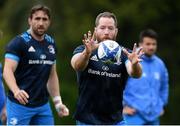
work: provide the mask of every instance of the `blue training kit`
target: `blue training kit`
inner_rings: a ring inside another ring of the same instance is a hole
[[[39,125],[54,125],[54,121],[52,112],[49,103],[47,103],[41,106],[33,108],[18,104],[11,101],[12,100],[7,99],[7,125]]]
[[[136,79],[129,77],[124,91],[124,100],[123,102],[124,106],[128,106],[133,108],[137,110],[137,114],[138,114],[144,119],[148,121],[158,120],[156,119],[159,118],[160,114],[163,110],[163,107],[167,104],[168,100],[168,92],[169,88],[168,79],[168,74],[167,69],[165,65],[161,59],[155,55],[148,57],[145,55],[142,56],[142,61],[141,63],[143,71],[142,77],[138,79]],[[128,120],[125,121],[128,122]]]
[[[54,40],[49,35],[45,34],[44,39],[45,40],[39,41],[35,40],[31,35],[29,31],[27,31],[17,36],[7,45],[6,49],[5,58],[8,58],[18,63],[18,65],[14,73],[17,84],[20,89],[25,90],[28,94],[29,95],[28,102],[24,107],[28,110],[32,108],[35,112],[37,108],[46,105],[47,105],[49,96],[47,89],[47,82],[51,71],[52,65],[54,65],[56,61],[56,52],[57,52]],[[7,108],[8,112],[9,115],[13,115],[25,117],[24,113],[25,112],[20,109],[19,105],[22,106],[14,97],[14,95],[9,89],[8,96],[9,102],[7,102],[7,106],[11,108],[17,110],[15,111],[10,110],[10,108]],[[35,118],[36,118],[37,113],[35,113],[34,117],[33,116],[28,116],[28,118],[30,117]],[[30,115],[34,112],[27,111],[27,116],[30,112]],[[51,115],[51,113],[47,108],[47,112]],[[11,116],[8,116],[8,121],[12,120],[9,117]],[[15,112],[19,114],[17,115],[14,113],[12,112]],[[26,120],[25,122],[20,124],[26,124]],[[8,105],[11,103],[13,106]],[[51,123],[51,117],[50,119],[49,123],[50,121]],[[13,118],[15,117],[10,117]]]

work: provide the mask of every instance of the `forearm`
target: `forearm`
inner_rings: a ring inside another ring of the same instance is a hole
[[[79,54],[74,55],[71,61],[71,64],[74,69],[74,70],[79,71],[83,71],[87,66],[89,62],[89,59],[91,54],[87,54],[85,51],[85,50],[81,53],[77,53]]]
[[[62,103],[62,100],[60,95],[59,82],[56,70],[56,66],[54,64],[51,70],[50,76],[48,80],[47,86],[49,93],[53,100],[54,104],[59,116],[60,116],[60,117],[69,115],[69,111],[66,106]]]
[[[137,78],[141,77],[142,73],[142,68],[140,63],[133,64],[130,62],[127,63],[127,66],[128,70],[127,68],[129,75],[135,78]]]
[[[12,71],[9,69],[4,69],[3,76],[4,79],[8,87],[13,93],[14,94],[18,91],[20,90],[16,82],[13,71]]]
[[[162,86],[160,90],[160,96],[164,106],[166,106],[168,102],[168,98],[169,90],[168,84],[162,83],[165,84],[160,86]]]
[[[132,73],[131,73],[133,77],[137,78],[141,77],[142,73],[142,68],[140,64],[138,63],[133,65],[132,66]]]
[[[47,84],[47,88],[49,93],[52,98],[56,96],[60,96],[59,87],[59,81],[56,73],[53,73],[56,75],[54,75],[50,78],[49,79]]]
[[[168,103],[169,91],[169,76],[167,70],[167,68],[164,68],[164,71],[162,72],[161,79],[162,77],[161,81],[161,85],[160,92],[161,98],[163,102],[164,106],[165,105]]]

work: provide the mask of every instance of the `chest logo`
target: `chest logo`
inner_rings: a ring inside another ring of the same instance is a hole
[[[154,78],[158,80],[160,79],[160,74],[158,72],[154,72]]]
[[[142,77],[146,77],[147,75],[148,74],[144,73],[143,72]]]
[[[28,52],[35,52],[35,50],[33,46],[30,46],[29,50],[28,48]]]
[[[98,61],[98,59],[96,55],[95,55],[91,57],[90,60],[97,61]]]
[[[51,45],[48,46],[49,52],[49,53],[54,54],[55,54],[55,50],[53,46]]]
[[[107,66],[102,66],[102,68],[104,71],[108,71],[109,69],[109,67]]]
[[[40,59],[44,60],[45,58],[46,60],[46,55],[45,54],[41,54],[40,57]]]

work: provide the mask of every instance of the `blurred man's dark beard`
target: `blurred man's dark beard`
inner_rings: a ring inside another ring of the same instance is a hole
[[[45,30],[44,32],[40,32],[33,30],[33,31],[35,35],[40,37],[44,35],[45,34]]]

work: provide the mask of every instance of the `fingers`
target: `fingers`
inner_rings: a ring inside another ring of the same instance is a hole
[[[83,43],[88,43],[92,41],[94,41],[94,37],[95,39],[94,34],[93,32],[93,36],[91,32],[92,31],[88,31],[88,32],[89,33],[85,34],[84,35]]]
[[[129,115],[134,115],[136,111],[134,108],[131,108],[127,106],[126,105],[123,109],[123,113]]]
[[[94,31],[91,39],[92,41],[96,41],[95,31]]]
[[[82,41],[85,46],[86,42],[86,41],[83,39]]]
[[[137,54],[141,54],[139,53],[142,52],[142,47],[139,47],[137,50]]]
[[[143,48],[141,46],[137,53],[140,58],[144,53]]]
[[[14,96],[20,103],[25,105],[26,103],[27,105],[29,96],[24,90],[21,90],[17,91],[14,95]]]
[[[69,111],[67,107],[63,104],[62,103],[59,107],[58,115],[61,117],[68,116],[69,115]]]
[[[122,50],[128,57],[129,53],[123,46]]]
[[[92,37],[91,31],[88,31],[88,40],[90,41]]]
[[[84,34],[84,40],[87,40],[88,36],[87,38],[87,34]]]
[[[63,111],[63,116],[68,116],[69,115],[69,111],[67,107],[65,106],[62,111]]]
[[[134,42],[133,51],[134,52],[136,52],[137,46],[136,42],[135,44]]]
[[[7,118],[6,107],[4,106],[1,112],[1,117],[0,118],[3,125],[7,124],[6,123]]]

